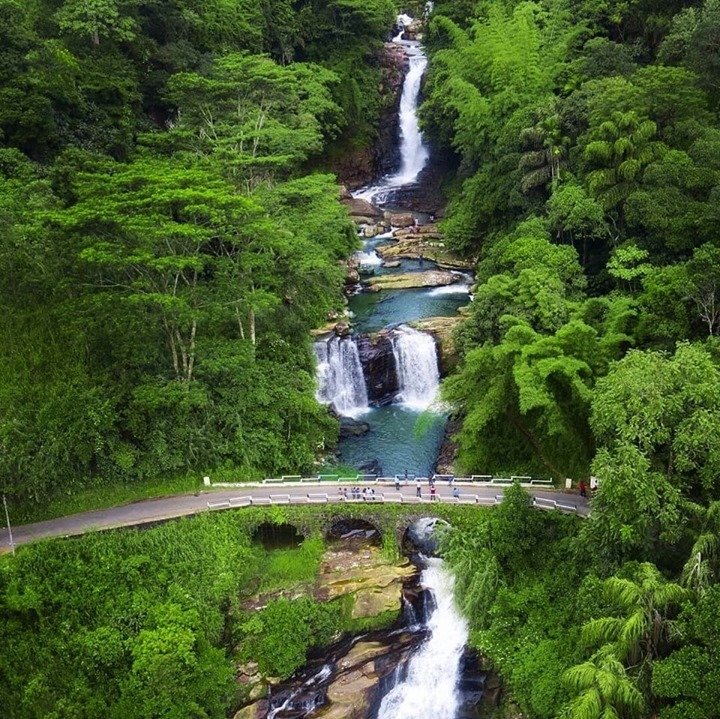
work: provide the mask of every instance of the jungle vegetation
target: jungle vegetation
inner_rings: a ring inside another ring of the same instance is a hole
[[[335,443],[338,425],[314,399],[314,367],[308,330],[326,321],[328,312],[341,306],[342,260],[354,249],[356,241],[333,176],[314,169],[328,148],[363,146],[374,142],[381,106],[379,49],[392,26],[395,8],[388,0],[0,0],[0,311],[4,341],[0,349],[0,487],[13,505],[39,504],[95,486],[124,485],[230,470],[245,478],[310,469],[319,452]]]
[[[519,490],[489,521],[450,535],[447,556],[456,567],[461,601],[473,625],[472,641],[501,671],[522,716],[565,719],[694,719],[718,717],[720,490],[720,247],[719,4],[714,0],[685,2],[438,0],[426,37],[431,60],[422,115],[426,131],[452,155],[457,171],[448,186],[450,204],[442,226],[453,249],[477,259],[477,285],[468,318],[457,331],[463,362],[444,387],[460,416],[458,469],[543,474],[557,478],[597,476],[600,482],[590,517],[579,532],[535,514]]]

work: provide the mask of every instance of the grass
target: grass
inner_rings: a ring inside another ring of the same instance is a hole
[[[59,495],[42,504],[31,502],[15,505],[9,504],[10,519],[14,525],[46,520],[77,513],[111,507],[145,499],[197,491],[203,486],[200,476],[188,475],[182,477],[122,485],[114,484],[104,485],[86,489],[69,495]]]
[[[305,540],[300,547],[292,549],[274,549],[266,552],[265,566],[262,573],[262,580],[259,592],[265,592],[315,581],[318,574],[321,560],[325,547],[324,541],[318,537],[313,537]]]

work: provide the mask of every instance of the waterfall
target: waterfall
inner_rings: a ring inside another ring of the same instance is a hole
[[[383,699],[378,712],[378,719],[454,719],[460,704],[458,685],[461,673],[461,661],[468,634],[467,623],[454,606],[453,577],[439,558],[427,559],[427,568],[422,572],[421,583],[433,596],[435,606],[427,622],[429,637],[409,661],[405,679],[397,681]]]
[[[403,325],[393,333],[392,345],[398,375],[399,391],[397,398],[407,408],[425,410],[436,400],[439,386],[439,372],[435,342],[432,336]]]
[[[375,250],[357,251],[356,256],[361,267],[380,266],[383,261]]]
[[[413,18],[406,14],[401,14],[397,16],[396,23],[399,29],[399,32],[397,36],[393,37],[393,42],[398,43],[402,41],[403,36],[405,27],[409,26],[413,22]]]
[[[318,389],[315,397],[322,403],[331,404],[338,414],[353,417],[368,411],[368,396],[362,367],[357,346],[352,338],[333,337],[328,340],[314,343],[317,360],[317,375]]]
[[[429,155],[427,147],[423,143],[417,112],[421,83],[427,64],[427,58],[418,45],[414,45],[410,53],[410,66],[403,87],[400,106],[401,152],[402,165],[399,172],[388,180],[388,184],[395,187],[410,184],[416,181],[418,176],[427,163]]]
[[[420,173],[428,162],[429,152],[423,140],[417,113],[422,79],[427,65],[427,59],[420,44],[415,41],[402,41],[402,30],[394,40],[404,46],[407,50],[409,61],[409,68],[404,80],[401,97],[399,116],[401,139],[400,147],[401,167],[397,173],[385,177],[377,184],[362,189],[352,194],[356,197],[381,204],[386,202],[393,190],[416,182]],[[397,18],[397,25],[402,28],[412,23],[412,18],[402,15]]]

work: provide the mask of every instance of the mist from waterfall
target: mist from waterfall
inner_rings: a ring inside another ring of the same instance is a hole
[[[368,411],[369,407],[366,384],[357,346],[352,338],[333,337],[326,341],[319,341],[314,344],[317,360],[317,380],[318,386],[316,397],[319,402],[331,405],[337,413],[343,416],[355,417]]]
[[[435,606],[427,621],[429,637],[409,661],[404,679],[398,677],[395,684],[382,700],[378,713],[378,719],[455,719],[460,703],[458,689],[463,651],[468,638],[468,624],[455,607],[453,591],[454,582],[452,574],[446,569],[441,559],[433,558],[427,560],[427,566],[421,574],[421,583],[432,595]]]
[[[403,324],[394,331],[392,342],[400,389],[396,399],[405,407],[415,410],[426,410],[437,400],[440,377],[435,340],[431,335],[413,329]]]

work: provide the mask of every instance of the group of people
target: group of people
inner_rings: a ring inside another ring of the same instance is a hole
[[[346,500],[351,499],[362,499],[365,501],[371,501],[375,499],[375,489],[369,487],[361,488],[357,486],[352,486],[348,492],[348,488],[339,488],[338,492],[341,498]]]
[[[338,493],[341,499],[348,500],[356,500],[371,501],[376,499],[375,489],[371,487],[364,487],[354,486],[350,488],[339,488]],[[416,498],[422,498],[422,479],[413,475],[409,475],[405,470],[404,483],[407,484],[409,480],[414,479],[416,487]],[[430,501],[437,501],[437,491],[435,477],[429,477],[428,480]],[[448,479],[448,486],[452,487],[452,496],[456,499],[460,499],[460,488],[454,485],[454,477],[450,476]],[[396,474],[395,481],[395,489],[399,491],[401,487],[401,477]]]

